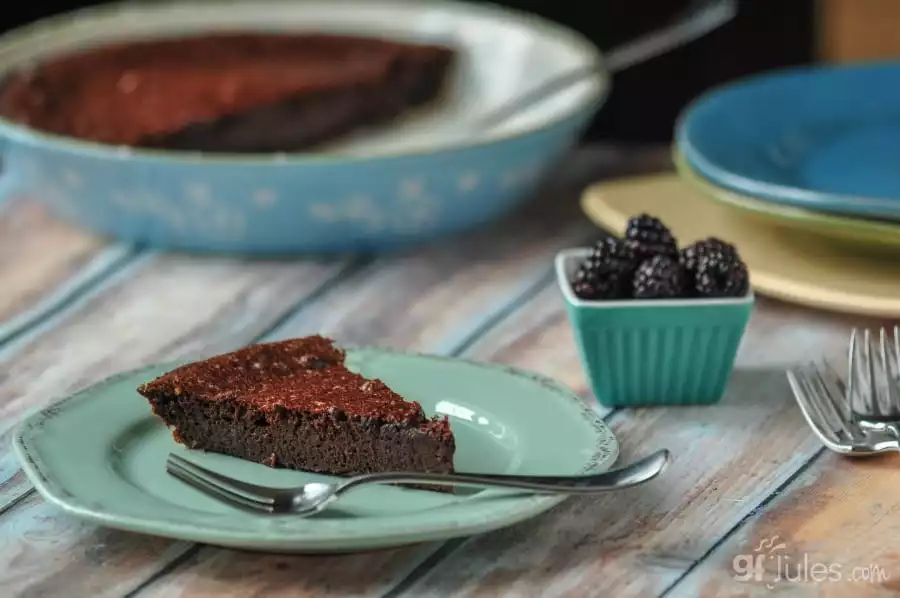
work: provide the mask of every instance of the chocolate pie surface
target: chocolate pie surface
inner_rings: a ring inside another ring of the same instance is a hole
[[[4,82],[0,96],[0,116],[42,131],[107,144],[172,150],[251,153],[307,150],[365,128],[384,126],[408,111],[438,98],[456,56],[453,48],[437,45],[413,44],[380,39],[312,33],[286,34],[238,32],[118,43],[53,57],[31,69],[14,73]]]
[[[380,380],[368,379],[344,366],[345,353],[325,337],[310,337],[253,345],[236,351],[179,367],[141,386],[137,391],[149,400],[154,413],[173,429],[174,439],[189,448],[221,453],[271,466],[342,476],[384,471],[452,472],[455,440],[446,418],[427,418],[418,402],[405,400]]]

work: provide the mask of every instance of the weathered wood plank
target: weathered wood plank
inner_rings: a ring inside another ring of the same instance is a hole
[[[894,455],[865,460],[842,458],[822,449],[808,469],[794,479],[768,504],[711,553],[709,557],[675,586],[670,595],[678,597],[716,596],[779,591],[795,596],[852,596],[862,598],[896,596],[900,591],[900,550],[894,540],[900,533],[900,457]]]
[[[622,463],[664,446],[673,452],[674,461],[664,477],[641,488],[600,497],[568,500],[550,514],[505,530],[471,539],[407,591],[412,596],[516,595],[521,596],[653,596],[661,593],[709,550],[763,500],[795,473],[818,447],[791,400],[782,367],[824,353],[839,361],[843,356],[847,324],[835,318],[761,299],[742,347],[735,374],[722,404],[710,407],[627,410],[612,415],[612,425],[622,445]],[[542,294],[506,324],[513,329],[522,317],[520,340],[508,349],[490,349],[489,354],[523,355],[531,365],[572,350],[568,325],[562,316],[555,319],[541,302],[552,301],[562,310],[555,288]],[[525,319],[536,309],[547,313],[530,334]],[[565,379],[564,371],[545,366],[544,372]]]
[[[135,596],[158,596],[168,598],[216,598],[230,596],[245,598],[300,598],[308,596],[330,597],[382,596],[401,579],[410,573],[421,561],[438,548],[439,544],[433,543],[402,548],[338,556],[322,556],[270,555],[224,550],[212,547],[203,547],[191,558],[180,564],[170,575],[161,577]]]
[[[5,515],[0,528],[0,560],[2,567],[3,596],[88,598],[94,596],[125,596],[133,586],[133,578],[154,574],[155,564],[176,558],[190,548],[190,544],[149,537],[143,537],[92,526],[74,518],[60,516],[58,510],[32,493],[15,506],[19,516],[9,517],[10,511]]]
[[[555,283],[551,281],[525,305],[511,317],[507,319],[473,345],[468,354],[470,358],[490,362],[506,364],[533,371],[552,377],[569,387],[602,415],[607,414],[610,410],[596,403],[593,399],[580,363],[574,337],[563,306],[562,297]]]
[[[127,273],[131,277],[113,280],[111,286],[86,297],[69,312],[61,315],[56,326],[7,346],[0,353],[6,364],[0,375],[0,430],[7,430],[27,411],[47,403],[51,399],[89,384],[118,371],[135,367],[150,361],[170,359],[207,350],[223,350],[252,339],[341,270],[344,262],[237,262],[213,259],[195,259],[179,256],[149,256]],[[7,447],[4,443],[1,450],[9,458]]]
[[[0,514],[11,508],[27,495],[32,492],[33,488],[22,470],[17,468],[17,463],[10,462],[5,464],[4,478],[0,485]]]
[[[55,219],[40,205],[27,200],[9,199],[0,208],[0,288],[4,289],[0,297],[0,341],[16,334],[57,307],[71,295],[128,259],[131,252],[127,247],[109,245],[106,241],[69,226]]]
[[[549,275],[551,258],[558,250],[586,239],[592,232],[587,223],[573,221],[570,210],[566,216],[546,214],[543,219],[522,220],[509,234],[490,233],[461,245],[440,245],[431,250],[377,263],[347,280],[337,292],[330,294],[301,312],[272,334],[269,338],[281,338],[321,331],[349,344],[372,344],[439,353],[450,353],[502,312],[515,299],[546,280]]]
[[[279,266],[295,273],[297,266],[246,264],[186,261],[180,270],[166,257],[125,281],[105,292],[27,346],[18,348],[6,378],[0,377],[0,414],[7,421],[47,398],[118,370],[151,360],[221,351],[249,340],[276,319],[275,308],[296,294],[289,284],[279,283]],[[468,336],[459,330],[484,325],[503,313],[505,302],[548,273],[553,252],[590,230],[584,219],[572,224],[578,212],[573,196],[553,195],[498,227],[456,241],[386,259],[337,286],[297,314],[276,336],[321,330],[349,343],[381,343],[427,350],[446,350]],[[113,596],[133,590],[183,552],[162,541],[77,526],[37,499],[27,499],[0,516],[0,530],[6,539],[0,546],[0,571],[26,556],[43,564],[1,582],[13,595],[65,589],[67,595]],[[284,591],[317,594],[331,583],[341,595],[345,589],[386,587],[406,574],[425,551],[413,548],[350,559],[362,576],[350,584],[343,567],[344,557],[314,558],[292,557],[287,568],[275,557],[233,558],[233,553],[204,548],[171,576],[164,576],[147,590],[172,595],[213,587],[217,594],[221,585],[206,585],[210,578],[228,577],[235,560],[278,574],[271,578],[251,575],[247,584],[230,586],[238,595]],[[100,541],[110,544],[114,536],[117,548],[98,560],[85,558]],[[64,347],[80,347],[79,355],[70,355]],[[49,377],[38,379],[35,374],[48,368]],[[200,299],[211,290],[220,299]],[[398,325],[409,317],[416,325]],[[46,537],[64,538],[55,542],[43,542]],[[79,580],[77,587],[70,586],[73,576]],[[101,357],[111,360],[98,368]]]
[[[153,256],[138,264],[129,276],[90,296],[59,317],[56,326],[7,350],[5,366],[0,376],[0,420],[6,431],[2,440],[3,471],[12,475],[17,465],[9,451],[8,429],[27,411],[56,397],[118,371],[153,361],[172,359],[207,351],[223,351],[255,339],[302,301],[340,273],[346,262],[238,262],[221,259],[196,259],[180,256]],[[0,520],[0,582],[6,595],[120,596],[190,545],[99,529],[61,515],[60,511],[32,495],[4,512]],[[0,491],[20,492],[23,486],[12,479]],[[0,496],[0,504],[16,498]]]

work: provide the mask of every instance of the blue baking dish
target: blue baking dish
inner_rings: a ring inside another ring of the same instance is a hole
[[[528,198],[537,183],[572,146],[606,96],[609,81],[604,71],[490,132],[466,131],[466,119],[480,110],[499,105],[554,74],[602,61],[599,52],[577,33],[541,19],[502,8],[448,1],[354,0],[215,0],[209,1],[107,5],[47,19],[0,36],[0,74],[55,54],[105,42],[233,29],[317,31],[386,36],[409,41],[440,41],[458,46],[462,57],[442,105],[386,132],[375,133],[314,154],[209,154],[116,147],[48,134],[0,118],[4,194],[25,194],[47,204],[59,216],[95,232],[129,242],[176,250],[254,253],[340,252],[383,251],[465,230],[494,219]]]

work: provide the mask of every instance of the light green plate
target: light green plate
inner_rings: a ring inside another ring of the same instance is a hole
[[[106,526],[155,535],[245,549],[284,552],[323,552],[360,550],[470,535],[513,524],[542,512],[565,500],[559,496],[535,496],[497,490],[455,495],[390,487],[365,488],[347,495],[334,508],[312,518],[276,517],[250,514],[222,505],[168,476],[163,467],[169,451],[190,452],[174,442],[169,431],[151,413],[149,405],[134,389],[140,384],[173,367],[168,365],[121,374],[45,409],[22,422],[15,435],[13,444],[26,472],[40,494],[73,515]],[[604,471],[612,465],[618,455],[617,441],[602,420],[573,393],[551,380],[518,370],[453,359],[369,349],[348,350],[347,366],[369,377],[379,377],[405,397],[420,402],[426,412],[448,414],[457,440],[456,467],[458,471],[565,475]],[[322,476],[267,467],[221,455],[192,452],[192,457],[207,466],[255,483],[288,486],[318,479]]]
[[[717,186],[706,179],[694,170],[680,151],[673,149],[673,161],[681,178],[700,191],[707,197],[753,217],[770,221],[785,227],[858,245],[900,249],[900,223],[895,223],[855,218],[778,204],[761,199],[739,194]]]

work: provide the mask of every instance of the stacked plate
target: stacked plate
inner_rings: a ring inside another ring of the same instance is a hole
[[[677,126],[676,136],[682,171],[689,173],[710,191],[711,196],[745,211],[791,226],[859,242],[900,247],[900,63],[881,63],[858,66],[804,68],[764,75],[731,84],[704,95],[687,108]]]
[[[753,284],[758,293],[841,311],[893,317],[900,316],[900,199],[900,63],[886,62],[844,66],[828,66],[786,70],[745,79],[708,92],[690,105],[678,119],[673,155],[679,177],[641,182],[631,189],[599,185],[585,194],[584,209],[598,224],[616,228],[628,210],[640,208],[677,223],[679,239],[717,235],[735,242],[750,267]]]

